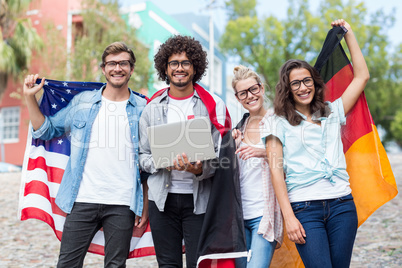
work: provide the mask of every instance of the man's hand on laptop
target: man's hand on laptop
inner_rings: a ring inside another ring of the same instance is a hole
[[[186,171],[194,174],[195,175],[200,175],[202,172],[202,164],[200,160],[197,161],[193,163],[190,162],[186,154],[184,153],[181,154],[183,155],[177,155],[177,159],[175,159],[173,163],[175,165],[173,166],[168,168],[168,170],[173,170]]]

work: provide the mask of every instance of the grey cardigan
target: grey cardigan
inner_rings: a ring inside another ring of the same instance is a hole
[[[147,136],[147,127],[154,125],[167,124],[168,94],[167,90],[151,101],[144,109],[140,118],[139,127],[140,142],[139,147],[139,157],[140,169],[151,174],[148,178],[147,182],[149,190],[148,195],[149,200],[154,201],[159,210],[163,212],[171,181],[171,172],[166,169],[155,169]],[[210,178],[214,175],[217,165],[218,159],[203,161],[203,171],[201,175],[195,176],[194,174],[193,181],[194,213],[199,214],[205,213],[211,189],[211,182]],[[192,99],[194,104],[193,109],[195,117],[209,117],[207,109],[195,90]],[[218,157],[220,148],[221,136],[219,132],[213,124],[211,124],[211,132],[217,157]],[[213,94],[216,104],[216,110],[219,118],[224,118],[226,111],[226,107],[221,99]]]

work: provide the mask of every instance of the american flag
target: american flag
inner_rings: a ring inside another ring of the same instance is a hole
[[[21,220],[36,219],[43,221],[49,225],[54,231],[57,238],[61,240],[66,213],[59,209],[55,203],[55,199],[70,155],[70,142],[66,134],[48,141],[41,140],[32,138],[31,131],[29,131],[22,172],[19,207],[19,217]],[[66,106],[76,94],[86,90],[98,90],[104,85],[103,83],[85,82],[71,82],[50,80],[46,80],[40,105],[40,109],[44,115],[49,116],[53,115]],[[149,224],[142,229],[135,228],[132,236],[130,248],[129,258],[148,256],[155,255]],[[104,236],[101,228],[95,235],[88,251],[94,253],[104,255]],[[140,96],[146,98],[145,96],[134,92]],[[39,84],[40,80],[35,81]]]

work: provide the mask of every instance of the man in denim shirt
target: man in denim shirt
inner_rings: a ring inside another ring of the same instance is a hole
[[[32,137],[47,140],[60,136],[66,132],[70,132],[71,142],[71,153],[56,199],[56,204],[67,214],[61,241],[60,253],[57,267],[82,267],[86,253],[95,233],[102,227],[105,238],[105,267],[124,267],[129,253],[133,227],[141,227],[146,224],[148,217],[147,185],[144,185],[144,196],[142,192],[139,173],[138,150],[138,122],[147,100],[132,92],[127,86],[133,72],[136,59],[131,49],[121,42],[114,42],[103,51],[101,69],[108,83],[97,91],[86,91],[75,96],[68,105],[53,116],[47,117],[42,114],[36,101],[35,94],[42,89],[45,81],[44,77],[39,85],[34,85],[38,75],[28,75],[24,84],[24,93],[33,129]]]

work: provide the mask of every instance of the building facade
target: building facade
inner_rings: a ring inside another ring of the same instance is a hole
[[[9,79],[7,87],[0,101],[0,161],[20,166],[22,164],[27,140],[29,125],[29,115],[22,96],[22,81],[13,81],[13,79]],[[34,0],[31,4],[26,16],[31,20],[33,25],[41,37],[46,41],[46,25],[52,24],[59,33],[61,38],[65,41],[67,51],[69,42],[71,48],[71,30],[75,23],[82,23],[82,17],[74,14],[79,14],[81,0]],[[41,54],[34,55],[29,72],[30,73],[42,73],[46,67],[41,62]]]
[[[226,80],[226,59],[217,46],[219,39],[219,35],[215,26],[212,37],[209,30],[210,17],[191,13],[181,14],[172,16],[165,13],[149,0],[145,2],[121,8],[121,16],[126,20],[127,24],[137,29],[138,39],[149,47],[149,57],[152,63],[153,58],[160,45],[173,35],[179,34],[192,36],[202,44],[209,57],[209,69],[199,84],[222,98],[227,104],[232,116],[237,108],[232,108],[235,103],[233,92],[227,89],[228,85]],[[22,81],[14,81],[10,79],[7,88],[0,101],[0,161],[16,165],[22,165],[28,136],[29,122],[29,115],[22,96]],[[46,25],[53,25],[65,45],[65,53],[69,53],[73,49],[76,29],[82,28],[81,5],[82,0],[34,0],[26,15],[46,43]],[[46,67],[41,60],[42,54],[38,53],[33,59],[28,73],[37,73],[42,74],[46,73]],[[167,86],[164,82],[159,82],[152,66],[150,70],[153,75],[149,82],[147,95],[151,96],[156,91]],[[41,53],[48,53],[47,50]]]
[[[220,51],[215,42],[213,53],[210,47],[209,16],[202,16],[191,13],[168,15],[150,1],[121,8],[121,13],[123,17],[129,25],[137,29],[138,37],[145,44],[149,47],[149,57],[152,63],[153,58],[160,45],[170,37],[179,34],[192,36],[201,43],[204,49],[208,53],[209,65],[210,69],[211,63],[211,54],[213,54],[214,64],[212,75],[209,68],[200,82],[201,86],[219,96],[224,100],[226,99],[226,81],[225,77],[226,71],[226,59]],[[155,73],[148,86],[148,97],[158,90],[167,86],[165,83],[158,81]],[[219,40],[219,34],[214,26],[214,37],[212,41]]]

